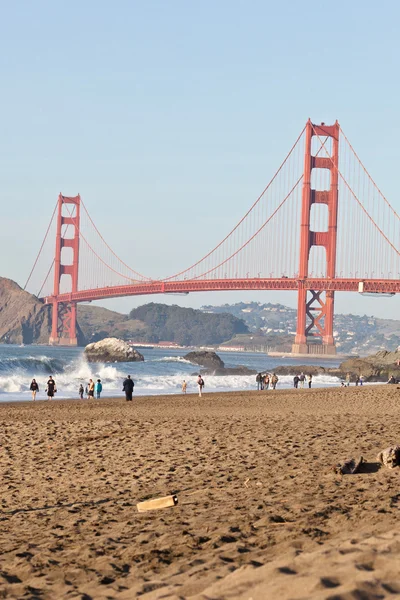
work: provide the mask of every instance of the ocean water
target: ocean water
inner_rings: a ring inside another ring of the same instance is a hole
[[[88,363],[84,356],[82,348],[73,348],[42,346],[30,346],[0,345],[0,401],[31,399],[29,388],[32,378],[36,378],[40,389],[37,399],[44,399],[47,380],[50,374],[55,378],[57,387],[56,399],[67,398],[76,398],[80,382],[85,386],[90,378],[102,380],[103,388],[102,396],[123,396],[122,383],[128,373],[135,380],[135,395],[173,394],[181,391],[181,384],[184,378],[188,384],[187,392],[197,391],[196,378],[193,374],[202,370],[183,358],[186,350],[164,349],[139,349],[146,361],[140,363],[116,363],[112,364]],[[272,358],[262,353],[218,352],[227,367],[244,365],[257,371],[272,372],[277,365],[293,365],[293,375],[301,364],[318,364],[318,359],[302,360],[278,358]],[[205,376],[205,392],[248,390],[256,389],[255,375],[248,376]],[[315,376],[313,380],[313,387],[337,386],[341,383],[338,378],[329,376]],[[278,388],[288,388],[293,386],[293,376],[284,376],[279,376]],[[324,366],[338,366],[339,360],[323,361]]]

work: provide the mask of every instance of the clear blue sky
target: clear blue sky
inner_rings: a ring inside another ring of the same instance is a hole
[[[0,1],[0,109],[1,274],[24,284],[59,191],[70,196],[80,192],[100,230],[120,257],[141,272],[154,277],[176,272],[205,254],[238,221],[271,177],[309,116],[316,122],[332,122],[337,118],[376,181],[398,211],[400,207],[398,179],[399,98],[400,86],[398,74],[400,5],[394,1],[353,0],[328,3],[221,0],[194,2],[181,0],[115,1]],[[295,305],[295,295],[271,293],[221,293],[169,298],[165,301],[194,306],[246,300],[277,301]],[[397,317],[398,299],[378,300],[337,294],[337,310]],[[127,298],[103,304],[118,310],[127,310],[150,299]]]

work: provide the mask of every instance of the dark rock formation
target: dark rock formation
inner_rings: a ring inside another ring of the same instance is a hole
[[[256,370],[249,369],[248,367],[241,365],[236,366],[238,367],[226,367],[213,369],[211,368],[206,368],[201,370],[201,375],[212,375],[216,376],[239,375],[244,376],[249,375],[253,375],[258,374]],[[192,377],[198,375],[198,372],[192,373]]]
[[[87,345],[84,352],[86,357],[89,362],[131,362],[144,361],[144,356],[131,346],[122,340],[115,338],[105,338],[104,340]]]
[[[201,373],[205,375],[215,375],[219,376],[228,375],[243,375],[243,376],[255,374],[258,372],[242,365],[234,367],[225,367],[224,363],[220,357],[215,352],[209,351],[193,351],[184,356],[185,359],[202,367]],[[197,373],[192,374],[196,375]]]
[[[400,379],[400,366],[397,364],[400,359],[400,351],[389,352],[384,349],[375,354],[364,358],[350,358],[341,363],[338,368],[331,368],[312,365],[290,365],[280,366],[275,368],[275,373],[279,375],[293,375],[301,373],[316,375],[327,374],[345,379],[348,372],[353,383],[359,375],[363,375],[364,381],[375,382],[387,382],[392,373],[396,379]]]
[[[203,367],[207,367],[211,369],[224,369],[224,363],[220,357],[214,352],[210,351],[192,351],[183,357],[193,363]]]
[[[387,381],[392,373],[396,379],[400,377],[400,366],[397,364],[400,359],[400,351],[389,352],[384,349],[375,354],[364,358],[351,358],[346,360],[340,364],[339,369],[343,374],[350,373],[353,379],[360,375],[364,376],[365,381],[377,382],[382,381]]]
[[[297,374],[303,373],[307,375],[311,374],[312,376],[328,374],[334,374],[338,373],[337,369],[330,369],[325,367],[312,365],[285,365],[276,367],[273,372],[274,372],[278,375],[291,375],[295,376]],[[332,373],[333,370],[336,373]]]

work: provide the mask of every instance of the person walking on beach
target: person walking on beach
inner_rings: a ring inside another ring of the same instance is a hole
[[[134,383],[129,374],[125,380],[124,379],[123,386],[123,390],[125,393],[126,401],[132,401],[133,390],[134,388]]]
[[[80,399],[83,399],[84,391],[83,385],[81,383],[78,390],[78,392]]]
[[[276,386],[279,380],[276,374],[274,372],[271,379],[271,381],[272,389],[276,390]]]
[[[95,385],[92,379],[89,379],[88,390],[88,401],[90,398],[94,398],[94,389]]]
[[[35,379],[33,379],[30,386],[30,389],[32,393],[32,400],[35,401],[36,399],[36,395],[39,390],[39,387]]]
[[[269,389],[269,385],[270,381],[269,374],[266,374],[264,377],[264,389],[267,390]]]
[[[304,373],[302,372],[300,375],[299,380],[301,389],[302,387],[303,389],[304,385],[306,378]]]
[[[347,387],[351,386],[350,385],[350,381],[351,377],[350,378],[350,373],[347,373],[346,376],[345,380],[346,386]]]
[[[50,400],[55,396],[53,395],[57,392],[55,380],[53,379],[52,375],[51,375],[47,383],[47,394],[48,400]]]
[[[183,379],[182,386],[182,393],[186,394],[187,390],[187,382],[184,380]]]
[[[312,376],[313,378],[312,374],[309,374],[308,377],[308,386],[310,390],[312,386]]]
[[[204,387],[204,380],[201,375],[200,373],[198,376],[197,382],[199,390],[199,397],[202,397],[202,391]]]
[[[363,386],[364,381],[364,377],[361,373],[359,378],[360,386]]]
[[[293,380],[294,384],[294,388],[298,389],[298,386],[300,379],[299,375],[295,375]]]
[[[95,385],[96,398],[99,399],[102,391],[102,384],[100,379],[98,379]]]
[[[262,378],[262,374],[260,373],[259,372],[256,376],[257,389],[258,391],[263,388],[261,388]]]

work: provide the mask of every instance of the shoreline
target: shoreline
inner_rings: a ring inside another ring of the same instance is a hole
[[[325,390],[341,389],[340,380],[338,377],[338,384],[334,384],[309,388],[307,387],[295,389],[293,387],[264,390],[259,390],[255,389],[251,390],[242,389],[244,390],[223,391],[216,389],[202,392],[202,398],[213,395],[225,396],[230,395],[234,396],[247,395],[264,396],[267,394],[286,394],[291,393],[295,394],[308,392],[309,393],[314,393]],[[117,396],[111,396],[107,395],[98,399],[95,398],[92,400],[68,397],[62,398],[56,398],[50,401],[46,399],[41,399],[33,401],[32,399],[24,399],[20,400],[14,399],[0,401],[0,407],[5,405],[24,404],[54,404],[62,402],[70,402],[94,404],[109,401],[119,401],[126,402],[125,397],[121,395]],[[197,391],[184,393],[179,392],[146,394],[133,394],[133,403],[138,399],[153,400],[157,398],[162,399],[193,397],[200,399]],[[387,385],[383,382],[370,382],[358,387],[362,389],[371,386],[375,387],[378,385]],[[350,388],[357,388],[353,383]]]

